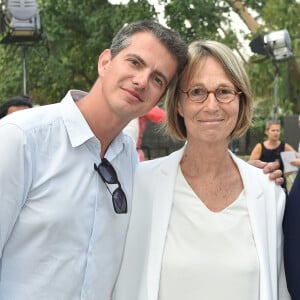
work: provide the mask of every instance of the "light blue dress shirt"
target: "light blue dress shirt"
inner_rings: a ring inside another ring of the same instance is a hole
[[[99,164],[101,143],[94,135],[74,101],[78,100],[86,94],[72,89],[60,103],[39,107],[14,113],[0,120],[0,300],[106,300],[111,299],[112,289],[119,271],[129,214],[118,214],[114,212],[111,195],[94,168],[94,163]],[[127,197],[129,212],[131,208],[132,185],[133,175],[137,160],[135,146],[130,137],[121,133],[113,140],[105,156],[113,165]]]

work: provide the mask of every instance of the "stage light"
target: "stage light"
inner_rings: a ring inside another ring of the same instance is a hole
[[[38,41],[41,36],[41,26],[38,8],[35,0],[8,0],[6,1],[1,1],[1,15],[0,13],[2,19],[1,24],[5,24],[1,26],[1,30],[5,35],[1,42],[2,43],[29,42],[34,41]]]
[[[282,61],[294,57],[292,50],[292,45],[290,37],[288,31],[285,29],[273,32],[265,35],[260,35],[250,42],[250,47],[252,52],[270,57],[276,61]]]

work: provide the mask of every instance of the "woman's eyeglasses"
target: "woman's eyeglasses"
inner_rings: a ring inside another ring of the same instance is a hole
[[[117,214],[123,214],[127,213],[127,201],[126,196],[123,190],[119,181],[115,170],[113,167],[106,158],[103,158],[101,162],[98,166],[94,163],[94,168],[98,173],[103,181],[105,183],[108,190],[112,196],[112,200],[114,209]],[[107,185],[108,184],[117,184],[118,186],[111,194],[111,192]]]
[[[228,87],[224,87],[216,88],[218,89],[212,91],[208,91],[206,88],[200,87],[193,87],[186,91],[179,89],[181,93],[186,93],[189,99],[193,102],[202,103],[207,99],[209,94],[213,93],[218,102],[223,103],[229,103],[236,99],[236,95],[242,94],[242,92],[234,90],[234,89]]]

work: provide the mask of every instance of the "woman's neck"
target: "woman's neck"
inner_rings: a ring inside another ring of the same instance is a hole
[[[276,148],[280,145],[280,141],[278,140],[266,140],[264,143],[264,144],[266,147],[271,149]]]
[[[228,152],[227,147],[220,147],[219,149],[208,147],[210,146],[196,147],[198,148],[190,147],[187,143],[181,162],[180,161],[181,168],[185,173],[191,176],[197,176],[201,174],[210,174],[214,175],[215,174],[220,173],[220,170],[225,170],[233,163],[229,153]]]

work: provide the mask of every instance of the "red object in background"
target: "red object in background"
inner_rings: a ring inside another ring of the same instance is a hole
[[[142,140],[144,131],[146,128],[147,124],[147,120],[148,120],[154,123],[160,123],[164,121],[165,117],[165,111],[158,106],[154,106],[146,115],[139,117],[139,133],[137,143],[137,149],[140,161],[144,161],[144,159],[145,159],[143,150],[141,148]]]

